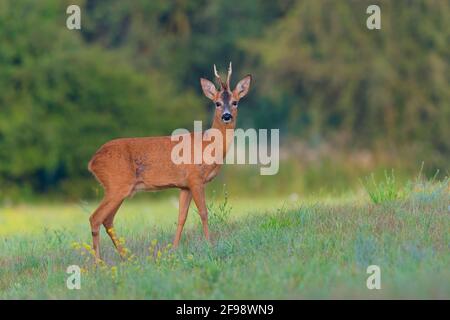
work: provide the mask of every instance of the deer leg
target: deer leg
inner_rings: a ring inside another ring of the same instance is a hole
[[[177,248],[180,240],[182,231],[186,220],[189,208],[190,203],[192,198],[192,194],[190,190],[185,189],[181,189],[179,199],[179,211],[178,224],[176,234],[173,243],[173,248]]]
[[[206,205],[204,187],[203,185],[197,185],[199,186],[191,187],[192,196],[194,201],[196,205],[202,222],[203,230],[206,240],[210,241],[209,240],[208,219],[208,213]]]
[[[100,260],[99,235],[100,226],[116,207],[118,207],[124,198],[115,196],[105,195],[105,196],[98,208],[94,212],[89,219],[91,227],[92,234],[93,240],[93,249],[95,253],[95,257],[97,262]]]
[[[107,216],[103,223],[104,226],[107,233],[111,239],[118,252],[122,258],[125,258],[126,254],[124,248],[118,239],[114,227],[114,218],[118,210],[123,202],[123,198],[119,203],[113,210],[110,214],[111,215]]]

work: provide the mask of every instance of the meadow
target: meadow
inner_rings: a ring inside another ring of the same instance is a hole
[[[219,194],[209,199],[210,221],[212,240],[210,244],[203,241],[199,216],[192,205],[179,249],[173,250],[170,244],[175,231],[177,218],[177,198],[153,198],[147,194],[126,201],[116,217],[116,232],[129,251],[127,259],[121,260],[103,229],[101,234],[102,264],[94,265],[90,247],[91,241],[88,217],[98,202],[94,201],[66,204],[31,204],[0,207],[0,299],[224,299],[389,298],[450,299],[450,222],[450,180],[426,180],[419,178],[400,184],[388,173],[382,181],[369,178],[362,181],[365,188],[336,198],[332,196],[243,198],[234,195]],[[69,290],[66,286],[66,268],[72,264],[82,267],[81,290]],[[366,287],[367,267],[374,264],[381,268],[381,290],[370,290]]]

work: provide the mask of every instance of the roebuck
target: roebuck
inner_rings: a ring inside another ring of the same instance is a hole
[[[113,226],[114,217],[124,200],[138,191],[152,191],[170,188],[180,188],[178,225],[173,244],[174,248],[178,246],[192,198],[197,206],[202,223],[204,235],[209,241],[208,216],[205,198],[205,184],[211,181],[218,173],[222,164],[218,163],[208,164],[204,162],[197,164],[175,164],[170,157],[175,143],[169,135],[159,137],[124,138],[110,141],[103,145],[95,154],[89,162],[88,168],[104,188],[104,197],[99,206],[90,217],[90,222],[96,259],[100,259],[99,240],[99,230],[102,223],[111,238],[120,255],[124,257],[125,251],[117,239]],[[251,76],[247,74],[237,85],[234,90],[230,90],[230,77],[232,73],[232,67],[230,62],[226,83],[222,81],[214,64],[214,72],[220,86],[219,91],[212,82],[203,78],[199,79],[204,95],[213,101],[216,106],[212,126],[222,134],[223,151],[222,160],[225,156],[233,140],[233,132],[236,122],[238,101],[248,93],[251,81]],[[199,147],[203,150],[209,143],[202,140]],[[189,133],[193,145],[198,142],[194,137],[194,133]]]

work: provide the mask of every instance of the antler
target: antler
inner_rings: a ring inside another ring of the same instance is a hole
[[[230,88],[230,80],[232,72],[232,62],[230,62],[228,70],[227,80],[226,85],[227,83],[227,88]]]
[[[217,79],[222,88],[225,87],[225,86],[220,77],[220,74],[219,76],[215,63],[214,66],[214,72],[215,76]]]
[[[232,73],[232,62],[230,62],[228,70],[228,73],[226,83],[225,83],[221,80],[220,75],[219,76],[215,63],[214,66],[214,72],[215,76],[217,79],[222,88],[230,88],[230,80]]]

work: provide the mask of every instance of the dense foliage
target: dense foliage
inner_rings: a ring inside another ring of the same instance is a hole
[[[224,69],[230,59],[235,65],[234,80],[250,72],[255,80],[251,94],[240,114],[240,125],[282,129],[282,136],[299,137],[316,145],[335,135],[344,136],[348,144],[372,148],[377,145],[399,146],[412,143],[442,166],[450,154],[450,89],[450,20],[450,3],[446,1],[377,1],[382,10],[382,30],[370,31],[365,26],[369,1],[256,1],[204,0],[66,1],[0,0],[0,187],[3,192],[12,192],[16,189],[43,192],[53,188],[68,193],[90,191],[84,185],[87,175],[86,164],[97,147],[113,137],[168,134],[177,127],[191,128],[193,119],[209,120],[211,105],[201,97],[198,81],[199,76],[211,77],[213,62]],[[82,8],[82,31],[72,31],[65,28],[66,6],[77,2]]]

